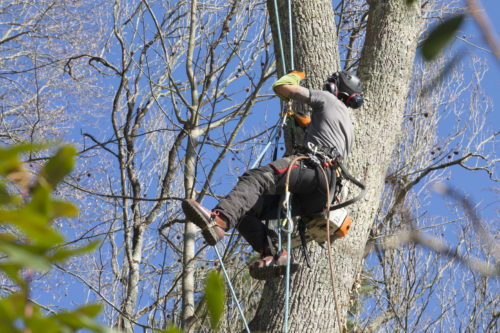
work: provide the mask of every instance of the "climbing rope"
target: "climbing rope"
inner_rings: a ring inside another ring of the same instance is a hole
[[[279,248],[281,252],[281,232],[282,230],[288,234],[287,241],[287,254],[286,277],[286,291],[285,304],[286,302],[284,332],[287,333],[288,325],[289,295],[290,267],[291,235],[294,229],[291,210],[291,204],[289,200],[290,193],[288,192],[289,172],[287,175],[286,189],[287,197],[286,205],[287,211],[287,215],[282,228],[281,217],[281,206],[279,207],[278,216],[278,228]],[[293,116],[293,111],[291,105],[291,101],[288,101],[288,111],[283,113],[274,131],[266,145],[252,165],[251,168],[252,169],[258,166],[272,142],[274,138],[278,142],[279,135],[286,123],[287,118]],[[246,330],[250,333],[247,323],[227,273],[223,264],[222,259],[216,247],[214,247],[216,252],[224,274],[230,288],[232,294],[244,323]],[[277,23],[279,45],[282,67],[283,74],[286,74],[286,69],[281,32],[277,2],[277,0],[274,0],[275,15]],[[294,69],[293,48],[292,23],[291,20],[291,2],[288,0],[289,31],[290,41],[290,62],[292,70]],[[301,159],[300,157],[295,160]],[[294,127],[292,123],[292,128]]]
[[[287,210],[287,215],[290,226],[289,227],[290,231],[287,234],[287,253],[286,276],[286,288],[285,292],[286,296],[285,300],[285,318],[284,329],[285,333],[287,332],[288,328],[289,306],[289,298],[290,280],[290,276],[291,254],[291,237],[293,229],[292,219],[291,212],[291,204],[289,204]]]
[[[282,40],[280,24],[277,0],[274,0],[274,6],[277,28],[280,53],[283,75],[286,73],[286,68],[283,48],[283,44]],[[290,0],[288,0],[288,13],[289,25],[290,47],[290,58],[291,70],[294,70],[293,46],[292,24],[291,17],[291,4]]]
[[[333,262],[333,258],[331,246],[330,233],[330,224],[329,220],[330,204],[331,201],[330,196],[330,191],[329,186],[328,177],[325,170],[324,170],[323,166],[319,165],[320,169],[325,177],[326,191],[327,201],[325,214],[326,224],[327,244],[328,248],[329,260],[330,274],[332,287],[337,316],[339,328],[339,332],[342,332],[342,324],[339,306],[338,304],[335,285],[334,278]]]
[[[222,258],[217,248],[214,244],[213,248],[214,247],[216,253],[221,267],[226,280],[230,289],[233,298],[237,306],[239,312],[244,324],[245,328],[248,333],[251,333],[246,320],[243,312],[234,290],[231,282],[224,265],[222,259]]]

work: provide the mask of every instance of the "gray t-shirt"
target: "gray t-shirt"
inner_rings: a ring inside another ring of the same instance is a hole
[[[341,156],[346,160],[351,151],[353,140],[354,142],[354,131],[348,110],[344,103],[332,94],[328,92],[319,90],[310,90],[310,100],[308,103],[312,108],[311,122],[306,130],[304,138],[304,145],[310,142],[316,145],[329,148],[336,147]]]

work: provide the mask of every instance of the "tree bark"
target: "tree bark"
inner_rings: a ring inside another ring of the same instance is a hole
[[[351,289],[363,265],[363,254],[384,186],[384,180],[394,146],[400,133],[419,33],[421,29],[420,3],[416,2],[411,6],[400,0],[371,0],[366,37],[357,73],[363,82],[365,102],[363,109],[351,110],[356,136],[354,149],[349,161],[349,167],[352,174],[366,184],[368,190],[365,198],[349,208],[353,224],[349,234],[343,239],[333,243],[333,256],[336,292],[343,323],[349,304]],[[308,243],[313,265],[312,269],[307,268],[299,248],[293,252],[295,261],[303,264],[301,269],[291,277],[290,290],[288,332],[326,332],[339,331],[330,276],[327,251],[313,243]],[[292,4],[292,13],[295,67],[305,70],[309,80],[306,85],[320,89],[327,76],[339,69],[339,59],[336,44],[335,20],[331,2],[324,0],[320,1],[294,0]],[[285,279],[277,279],[266,282],[256,314],[250,324],[252,330],[271,332],[283,331],[285,308]],[[287,22],[287,10],[279,9],[280,23]],[[273,1],[268,0],[268,11],[274,14]],[[275,28],[272,29],[276,47],[278,41]],[[285,6],[285,0],[279,4]],[[275,25],[272,18],[271,25]]]

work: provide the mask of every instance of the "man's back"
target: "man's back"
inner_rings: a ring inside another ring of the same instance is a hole
[[[345,160],[350,153],[354,139],[354,131],[349,112],[345,104],[329,92],[317,90],[310,90],[310,100],[308,103],[313,109],[310,123],[306,130],[303,144],[305,145],[309,142],[327,148],[336,148]]]

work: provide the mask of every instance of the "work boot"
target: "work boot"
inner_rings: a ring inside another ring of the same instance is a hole
[[[213,246],[225,236],[226,222],[220,217],[218,212],[212,212],[204,208],[196,201],[192,199],[187,199],[182,202],[182,208],[187,219],[187,220],[191,221],[201,229],[204,238],[209,245]]]
[[[281,276],[286,274],[287,256],[286,250],[283,250],[280,255],[269,255],[265,256],[266,254],[261,255],[261,259],[254,263],[249,266],[249,270],[250,276],[255,279],[262,280],[266,280]],[[298,269],[299,265],[294,263],[291,259],[290,264],[290,274],[295,273]]]

